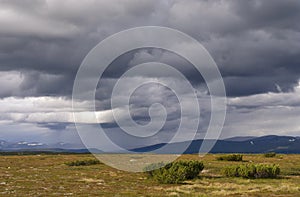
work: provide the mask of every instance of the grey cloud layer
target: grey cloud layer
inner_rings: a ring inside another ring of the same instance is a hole
[[[123,1],[88,1],[83,3],[79,1],[45,1],[41,0],[13,1],[2,0],[0,11],[0,70],[5,71],[17,70],[25,75],[20,90],[9,93],[0,93],[1,97],[10,96],[29,96],[23,89],[34,89],[29,93],[33,96],[40,95],[70,95],[75,74],[82,60],[89,50],[105,37],[124,29],[141,25],[161,25],[176,28],[191,35],[203,43],[211,53],[220,68],[225,80],[228,95],[247,95],[272,91],[276,91],[275,82],[285,91],[291,90],[297,83],[300,72],[300,44],[299,22],[300,16],[300,2],[296,0],[292,1],[269,0],[263,1],[253,0],[244,2],[231,0],[197,1],[137,1],[133,0]],[[43,86],[38,79],[42,74],[59,75],[55,77],[47,77],[47,86]]]

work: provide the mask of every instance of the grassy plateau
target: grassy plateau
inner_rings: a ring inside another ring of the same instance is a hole
[[[182,155],[178,160],[198,160],[203,162],[204,168],[197,178],[185,182],[180,184],[161,184],[152,179],[148,178],[147,173],[136,173],[120,171],[110,167],[100,162],[94,162],[94,156],[89,154],[63,154],[59,155],[43,154],[38,155],[4,155],[0,156],[0,196],[108,196],[270,196],[300,196],[300,155],[286,155],[280,154],[273,157],[266,157],[263,155],[243,155],[243,161],[226,161],[217,159],[222,154],[210,154],[200,157],[197,155]],[[229,165],[248,164],[252,163],[277,164],[280,166],[280,173],[279,177],[272,179],[249,179],[238,177],[225,177],[221,172],[224,167]],[[133,158],[138,158],[137,155],[132,155]]]

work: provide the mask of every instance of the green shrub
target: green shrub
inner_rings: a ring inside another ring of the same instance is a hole
[[[269,157],[267,158],[274,157],[276,156],[276,153],[274,152],[268,152],[270,153],[266,153],[265,152],[264,157]]]
[[[239,166],[227,166],[222,169],[222,174],[223,174],[228,177],[237,177],[239,176],[238,172]]]
[[[253,165],[240,165],[238,169],[238,176],[240,176],[244,178],[254,178],[256,173],[256,169],[255,165],[251,164]]]
[[[230,177],[234,177],[253,178],[276,178],[280,173],[280,169],[278,165],[262,164],[248,164],[246,165],[240,165],[232,166],[228,166],[222,169],[222,172],[225,176]]]
[[[96,159],[90,159],[88,160],[78,160],[70,162],[65,163],[66,165],[71,166],[81,166],[94,165],[102,163],[98,160]]]
[[[217,160],[222,161],[242,161],[243,159],[243,155],[239,154],[233,154],[231,155],[225,155],[217,157]]]
[[[202,162],[196,161],[178,161],[172,163],[166,164],[166,165],[162,163],[152,164],[144,168],[144,171],[147,171],[148,175],[152,178],[160,183],[172,184],[176,183],[175,184],[183,182],[183,181],[192,179],[198,176],[200,172],[204,169],[204,166]]]
[[[256,166],[256,171],[255,178],[276,178],[280,173],[280,169],[278,165],[269,165],[259,164],[257,165]]]

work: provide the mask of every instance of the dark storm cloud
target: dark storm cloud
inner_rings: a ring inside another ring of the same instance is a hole
[[[40,127],[46,128],[57,131],[61,131],[66,129],[69,124],[70,126],[70,123],[38,123],[37,125]]]
[[[137,65],[149,62],[160,62],[165,64],[170,65],[175,68],[187,78],[192,84],[197,85],[204,82],[204,80],[201,74],[191,63],[184,58],[172,52],[160,49],[152,48],[147,48],[145,49],[139,49],[128,52],[120,56],[114,61],[112,62],[102,75],[102,77],[98,84],[99,88],[96,94],[96,98],[102,100],[111,98],[111,93],[114,86],[118,79],[127,71]],[[139,77],[167,77],[171,78],[172,77],[171,73],[158,69],[154,73],[144,72],[138,73],[134,76]]]
[[[116,1],[108,2],[104,1],[90,2],[83,4],[79,2],[41,1],[37,0],[17,1],[2,1],[1,5],[0,24],[0,71],[21,71],[26,77],[21,87],[25,89],[36,89],[31,92],[32,96],[43,95],[70,95],[74,77],[81,62],[90,49],[107,36],[123,29],[141,25],[162,25],[177,28],[193,36],[205,45],[217,63],[225,80],[226,87],[229,96],[248,95],[271,91],[275,91],[274,84],[276,83],[285,91],[291,90],[297,83],[300,75],[300,35],[299,31],[300,9],[300,4],[298,0],[279,1],[281,0],[223,1],[218,0],[210,1],[163,1],[159,2],[145,1]],[[34,82],[38,75],[45,74],[58,75],[58,77],[49,78],[46,85],[41,85],[39,79]],[[28,96],[28,92],[20,90],[10,94],[2,94],[6,96]],[[130,61],[135,55],[119,60],[120,65]],[[109,72],[116,75],[117,66]],[[177,63],[183,63],[179,59]]]
[[[239,15],[241,19],[248,28],[248,29],[257,28],[268,28],[272,29],[274,28],[299,30],[300,26],[297,22],[299,20],[300,12],[299,14],[300,3],[299,1],[291,0],[284,1],[278,0],[265,0],[263,1],[253,0],[243,2],[241,1],[236,1],[232,4],[233,10]]]

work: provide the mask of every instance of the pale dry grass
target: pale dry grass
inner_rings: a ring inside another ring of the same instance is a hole
[[[213,196],[255,196],[264,194],[270,196],[277,196],[281,195],[288,196],[298,196],[300,193],[300,188],[298,184],[294,183],[287,179],[279,180],[275,183],[277,181],[272,180],[271,183],[264,182],[244,179],[236,178],[230,180],[222,179],[224,180],[219,179],[218,182],[203,178],[204,179],[188,182],[187,185],[176,186],[167,190],[173,195],[177,194],[177,195],[200,196],[206,196],[204,195]]]

